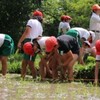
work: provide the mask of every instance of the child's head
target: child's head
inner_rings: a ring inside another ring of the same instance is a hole
[[[66,15],[62,15],[61,17],[61,21],[65,21]]]
[[[36,19],[42,23],[43,19],[43,13],[41,11],[37,10],[33,12],[33,19]]]
[[[65,17],[65,21],[68,22],[69,22],[73,19],[69,16],[67,14]]]
[[[23,46],[23,50],[25,54],[32,55],[33,56],[34,55],[33,44],[30,42],[26,42]]]
[[[46,52],[52,52],[54,49],[58,44],[57,39],[53,36],[51,36],[51,37],[47,39],[45,43],[46,47]]]
[[[92,11],[95,13],[100,13],[100,6],[98,4],[94,4],[92,7]]]
[[[38,53],[40,50],[37,43],[27,42],[23,45],[23,49],[24,53],[26,53],[28,55],[32,55],[33,57],[34,53]]]

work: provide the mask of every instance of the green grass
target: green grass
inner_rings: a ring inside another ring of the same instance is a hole
[[[90,83],[86,84],[81,82],[63,83],[49,83],[47,80],[46,82],[34,81],[31,76],[26,76],[25,80],[24,81],[20,78],[20,74],[7,74],[7,75],[6,79],[5,79],[1,77],[0,78],[0,100],[23,100],[21,99],[28,100],[100,100],[100,87],[96,87],[91,84],[93,83]]]

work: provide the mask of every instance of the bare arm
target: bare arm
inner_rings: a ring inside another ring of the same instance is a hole
[[[21,48],[21,42],[26,38],[29,33],[30,33],[31,29],[28,25],[25,30],[18,43],[18,48]]]
[[[84,65],[83,57],[84,55],[84,50],[85,50],[82,46],[80,49],[79,56],[78,60],[80,64]]]

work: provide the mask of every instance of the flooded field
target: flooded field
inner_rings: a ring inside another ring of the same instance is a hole
[[[6,78],[2,78],[0,75],[0,100],[100,100],[100,87],[94,87],[91,83],[87,84],[81,83],[82,82],[65,83],[58,83],[52,84],[54,83],[44,82],[42,83],[38,81],[34,82],[34,81],[30,76],[26,77],[26,79],[24,81],[20,79],[20,75],[14,74],[8,74]]]

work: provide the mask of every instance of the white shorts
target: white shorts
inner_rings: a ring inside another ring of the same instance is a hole
[[[96,55],[96,61],[100,61],[100,55]]]

